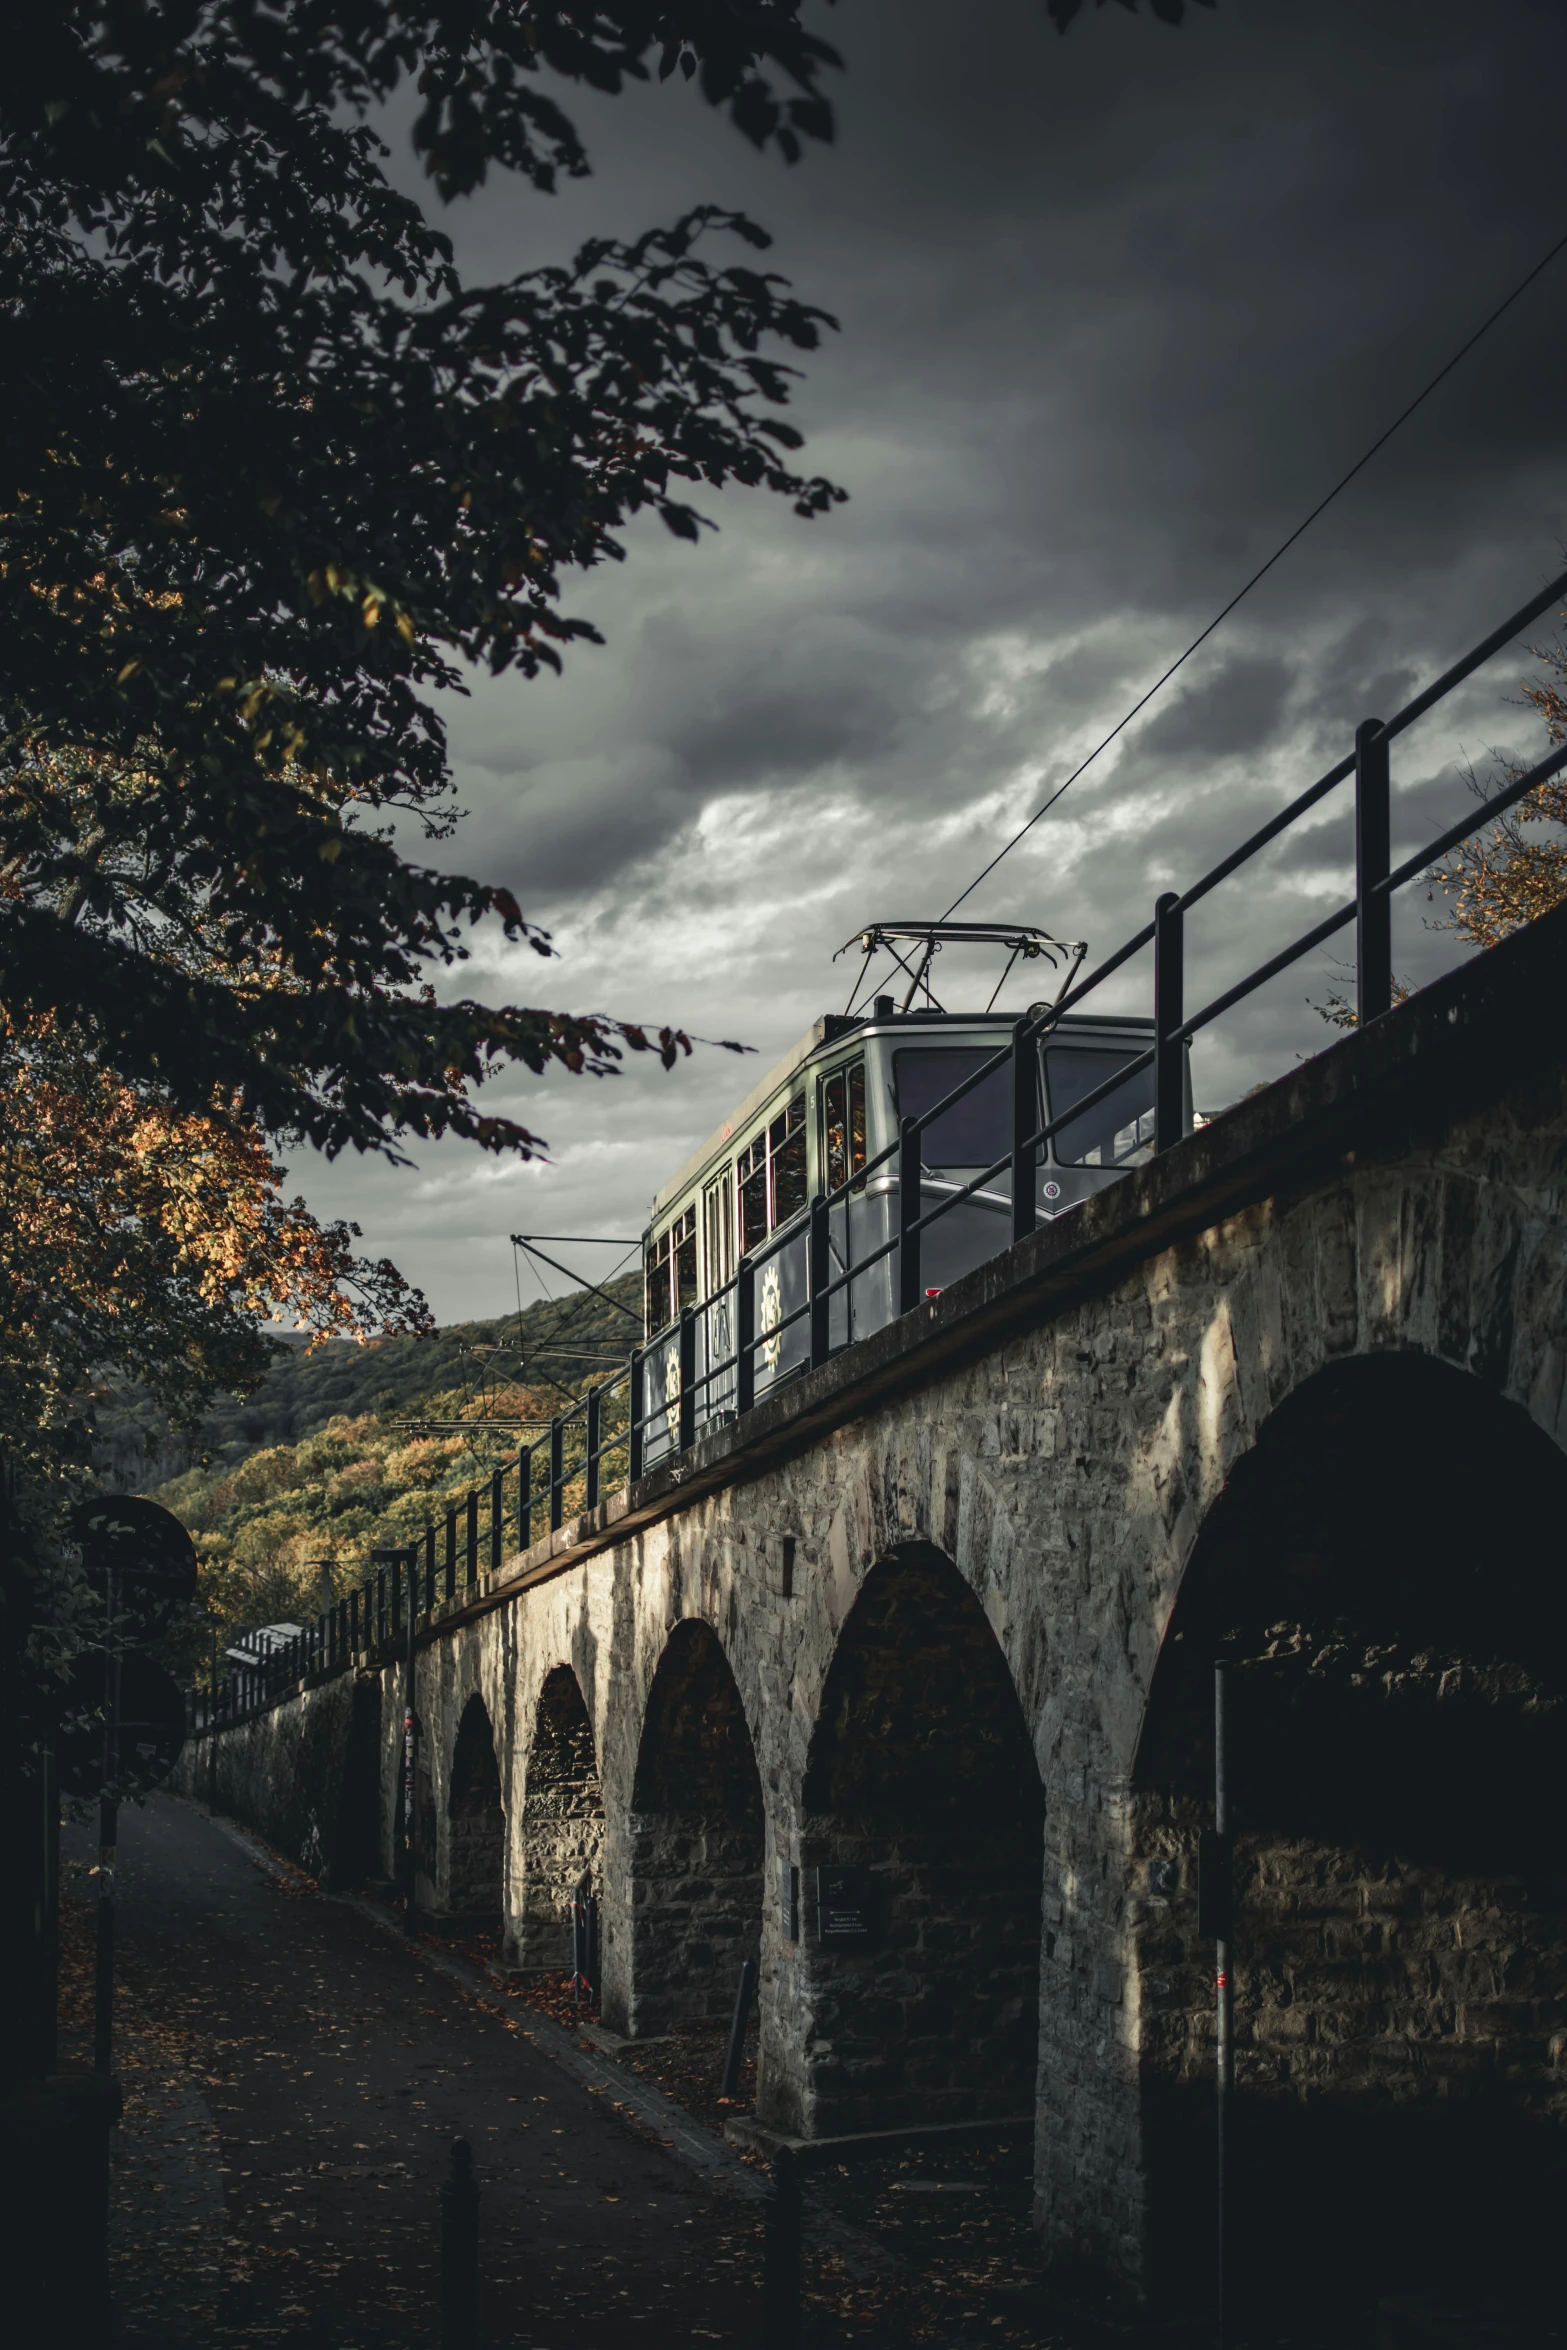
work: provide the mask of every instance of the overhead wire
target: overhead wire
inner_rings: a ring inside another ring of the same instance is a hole
[[[1565,232],[1519,281],[1430,380],[1204,628],[972,880],[939,918],[945,922],[1151,701],[1402,427],[1567,245]]]

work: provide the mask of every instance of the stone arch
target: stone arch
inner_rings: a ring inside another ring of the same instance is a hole
[[[476,1931],[498,1930],[505,1906],[505,1826],[501,1778],[489,1712],[479,1694],[473,1694],[462,1711],[455,1740],[447,1800],[446,1909],[449,1916]]]
[[[1189,2299],[1207,2290],[1212,2258],[1212,1952],[1197,1933],[1197,1835],[1212,1819],[1213,1661],[1226,1660],[1237,1889],[1233,2243],[1248,2257],[1349,2304],[1421,2287],[1449,2299],[1540,2270],[1567,2175],[1567,2083],[1559,2069],[1567,2011],[1567,1858],[1558,1793],[1567,1775],[1567,1577],[1556,1564],[1567,1521],[1567,1458],[1518,1405],[1429,1354],[1392,1351],[1346,1358],[1315,1371],[1278,1403],[1232,1466],[1192,1546],[1154,1674],[1133,1769],[1129,1912],[1151,2284],[1160,2298]]]
[[[730,2015],[742,1963],[759,1955],[764,1847],[764,1813],[760,1780],[745,1710],[726,1654],[709,1624],[688,1618],[673,1628],[653,1678],[637,1755],[630,1816],[630,1955],[626,2026],[633,2036],[645,2037],[678,2022],[715,2021]]]
[[[951,1562],[927,1544],[905,1544],[870,1571],[843,1626],[826,1678],[803,1783],[801,1965],[806,2015],[796,2124],[816,2136],[896,2125],[1022,2115],[1034,2105],[1044,1800],[1032,1743],[1007,1663],[984,1609]],[[824,1939],[823,1898],[832,1899],[830,1872],[859,1872],[837,1891],[865,1901],[868,1932],[863,1942]]]
[[[522,1824],[522,1902],[512,1928],[516,1961],[527,1966],[568,1968],[571,1962],[573,1897],[585,1873],[595,1894],[600,1891],[605,1814],[592,1725],[575,1671],[564,1663],[547,1673],[540,1690],[528,1760]]]

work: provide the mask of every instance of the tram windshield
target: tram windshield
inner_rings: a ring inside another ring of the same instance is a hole
[[[1007,1158],[1011,1150],[1011,1083],[1009,1066],[1004,1062],[922,1132],[919,1151],[926,1167],[984,1168]],[[995,1057],[995,1046],[965,1049],[896,1051],[893,1058],[898,1117],[919,1117],[931,1109],[984,1062]]]
[[[1058,1129],[1052,1142],[1058,1164],[1108,1167],[1125,1165],[1152,1147],[1154,1126],[1154,1075],[1152,1063],[1124,1080],[1097,1103]],[[1134,1048],[1057,1048],[1048,1049],[1045,1057],[1050,1116],[1057,1119],[1139,1055]]]

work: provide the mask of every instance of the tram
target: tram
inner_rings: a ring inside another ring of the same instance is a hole
[[[926,1114],[1010,1040],[1019,1014],[993,1010],[1007,972],[982,1013],[948,1011],[932,993],[933,960],[948,944],[993,944],[1030,960],[1046,957],[1062,973],[1055,1000],[1064,995],[1087,949],[1028,925],[870,924],[853,939],[867,959],[885,949],[910,978],[903,999],[879,994],[864,1011],[823,1015],[656,1196],[643,1239],[645,1322],[643,1459],[648,1467],[677,1447],[681,1331],[684,1309],[694,1309],[696,1431],[734,1418],[737,1403],[735,1269],[745,1255],[755,1264],[753,1390],[756,1399],[808,1367],[807,1228],[811,1198],[849,1187],[827,1210],[830,1277],[848,1276],[828,1303],[828,1340],[832,1352],[889,1324],[899,1313],[896,1247],[876,1253],[900,1228],[897,1157],[875,1161],[898,1137],[900,1119]],[[1057,1219],[1152,1155],[1155,1074],[1146,1066],[1060,1128],[1036,1154],[1036,1221]],[[1038,1037],[1040,1123],[1061,1117],[1147,1051],[1154,1038],[1151,1017],[1065,1013]],[[928,1125],[921,1144],[921,1214],[1009,1155],[1012,1131],[1011,1070],[1002,1064]],[[925,1227],[920,1280],[931,1295],[1011,1244],[1012,1220],[1009,1170]],[[1049,1014],[1050,1003],[1032,1003],[1029,1018]]]

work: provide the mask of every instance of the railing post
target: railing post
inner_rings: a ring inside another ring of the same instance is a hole
[[[755,1383],[755,1273],[753,1260],[747,1255],[740,1259],[736,1275],[736,1402],[737,1417],[746,1414],[753,1408]]]
[[[1028,1020],[1022,1019],[1014,1025],[1011,1067],[1012,1126],[1011,1174],[1012,1212],[1012,1238],[1014,1243],[1033,1234],[1037,1221],[1036,1147],[1032,1139],[1039,1125],[1038,1051]]]
[[[1355,733],[1357,951],[1357,1025],[1363,1027],[1392,1008],[1391,897],[1375,885],[1386,881],[1390,868],[1390,767],[1388,742],[1379,719],[1364,720]]]
[[[519,1447],[518,1470],[518,1537],[520,1550],[531,1548],[533,1503],[532,1484],[532,1445],[525,1444]]]
[[[694,1443],[696,1430],[695,1358],[696,1354],[696,1315],[693,1307],[687,1306],[681,1312],[678,1343],[680,1388],[678,1410],[678,1449],[683,1452]]]
[[[499,1469],[492,1471],[490,1494],[490,1522],[489,1565],[491,1574],[498,1572],[503,1562],[503,1472]]]
[[[601,1438],[602,1403],[600,1387],[594,1386],[588,1390],[586,1401],[586,1507],[591,1510],[597,1506],[599,1498],[599,1453]]]
[[[764,2203],[764,2282],[763,2341],[767,2350],[799,2350],[801,2327],[802,2246],[803,2220],[800,2178],[794,2151],[785,2141],[774,2152]]]
[[[552,1532],[561,1529],[564,1513],[564,1465],[563,1456],[564,1440],[563,1421],[559,1414],[551,1420],[549,1443],[549,1524]]]
[[[444,1594],[448,1601],[454,1597],[457,1584],[458,1519],[456,1505],[449,1505],[446,1514]]]
[[[384,1642],[386,1635],[386,1575],[384,1567],[377,1567],[375,1579],[375,1642],[378,1647]]]
[[[808,1274],[810,1361],[812,1370],[826,1362],[830,1353],[828,1284],[830,1279],[829,1226],[827,1201],[822,1194],[811,1200],[808,1239]]]
[[[921,1211],[920,1171],[921,1163],[920,1138],[912,1117],[900,1121],[898,1165],[899,1189],[898,1309],[900,1314],[910,1312],[921,1303],[921,1234],[917,1226]]]
[[[479,2305],[478,2274],[478,2214],[479,2194],[470,2146],[464,2138],[452,2145],[449,2177],[440,2189],[441,2350],[477,2350]]]
[[[478,1581],[478,1494],[476,1489],[469,1489],[466,1501],[466,1552],[464,1577],[465,1587],[470,1588]]]
[[[436,1533],[433,1520],[427,1520],[424,1539],[425,1593],[425,1612],[427,1619],[433,1614],[436,1602]]]
[[[1156,900],[1154,916],[1154,1018],[1155,1022],[1154,1113],[1156,1153],[1169,1149],[1185,1133],[1185,1046],[1181,1030],[1184,1017],[1183,916],[1179,895],[1166,891]]]
[[[628,1488],[640,1481],[644,1473],[645,1419],[643,1404],[645,1382],[643,1349],[635,1347],[630,1352],[628,1371]]]

